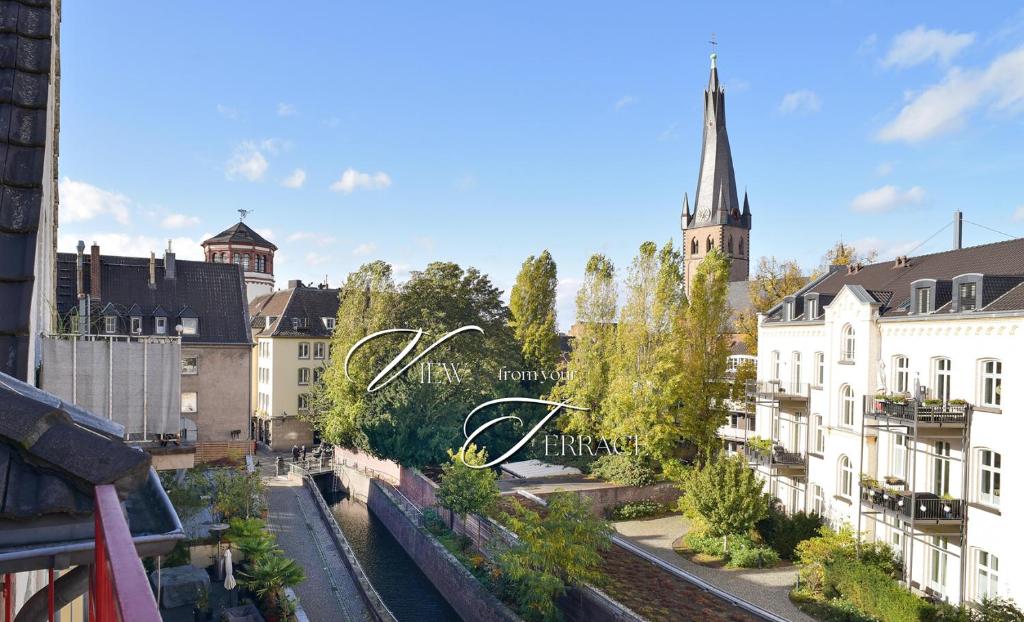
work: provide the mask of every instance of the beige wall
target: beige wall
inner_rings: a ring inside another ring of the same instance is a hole
[[[238,440],[249,439],[250,392],[252,351],[248,345],[230,346],[203,346],[182,344],[182,357],[198,356],[198,375],[181,375],[181,393],[197,392],[197,413],[182,413],[196,423],[199,442],[232,440],[231,431],[241,430]]]

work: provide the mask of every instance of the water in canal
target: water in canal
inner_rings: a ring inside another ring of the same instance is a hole
[[[368,578],[399,622],[460,622],[460,618],[430,582],[378,518],[371,514],[366,505],[350,498],[344,490],[333,491],[331,478],[317,478],[318,484],[341,529],[354,551]]]

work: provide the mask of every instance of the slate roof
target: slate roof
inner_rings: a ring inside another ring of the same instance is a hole
[[[198,335],[182,335],[183,344],[251,344],[247,313],[247,299],[242,271],[238,265],[180,260],[175,259],[175,279],[165,279],[164,258],[157,258],[155,287],[149,286],[149,259],[103,255],[101,259],[101,303],[93,306],[94,315],[99,315],[102,308],[112,305],[124,319],[120,322],[119,334],[128,334],[128,310],[136,305],[143,318],[142,335],[156,335],[154,313],[161,309],[166,312],[172,337],[174,323],[178,317],[199,317],[199,331]],[[57,253],[57,308],[64,318],[77,308],[77,297],[75,292],[77,255],[73,253]],[[83,257],[83,287],[87,293],[91,287],[91,257],[86,253]]]
[[[829,274],[813,282],[798,293],[798,298],[813,292],[821,294],[821,306],[827,304],[846,285],[860,285],[874,301],[880,303],[880,314],[884,317],[897,317],[906,314],[911,294],[911,283],[920,279],[933,279],[948,286],[956,276],[977,272],[984,275],[983,307],[973,312],[1024,310],[1024,237],[1011,240],[907,258],[906,264],[898,266],[892,261],[867,265],[852,273],[845,267],[839,267]],[[781,321],[781,305],[769,313],[769,321]],[[944,299],[932,316],[948,311],[950,307]]]
[[[23,1],[3,0],[0,4],[0,371],[22,378],[27,375],[30,313],[39,228],[43,204],[43,187],[54,180],[44,178],[52,41],[51,6],[48,0]]]
[[[239,222],[217,235],[206,240],[202,243],[204,247],[209,244],[224,244],[228,243],[251,244],[268,248],[276,251],[277,247],[268,241],[243,222]]]
[[[253,337],[296,337],[329,338],[332,331],[328,330],[322,318],[336,318],[339,305],[339,289],[333,289],[301,286],[257,297],[251,302],[249,307]],[[267,317],[277,319],[267,326]],[[296,317],[299,321],[298,328],[293,321]]]

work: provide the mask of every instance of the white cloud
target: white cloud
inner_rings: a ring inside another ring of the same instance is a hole
[[[253,182],[262,180],[269,166],[268,162],[259,147],[253,141],[246,141],[237,147],[232,157],[227,163],[225,171],[228,179],[235,179],[242,178]]]
[[[893,172],[894,168],[894,164],[891,162],[883,162],[876,166],[875,172],[878,177],[884,177],[889,175]]]
[[[342,174],[339,180],[330,185],[330,189],[334,191],[349,194],[358,189],[384,189],[392,185],[392,179],[384,172],[371,173],[359,172],[352,168],[348,168]]]
[[[296,107],[292,104],[282,102],[277,105],[277,112],[278,116],[284,117],[296,115],[297,111]]]
[[[166,229],[179,229],[197,226],[201,221],[198,217],[178,213],[174,213],[165,217],[161,222],[161,226]]]
[[[260,229],[254,229],[258,234],[267,240],[273,242],[276,236],[273,230],[269,228],[264,228]]]
[[[302,187],[306,180],[306,172],[302,169],[295,169],[293,173],[280,182],[284,187],[297,189]]]
[[[926,62],[934,58],[944,65],[948,65],[955,56],[975,41],[975,33],[950,33],[937,29],[926,29],[922,24],[914,29],[903,32],[895,36],[886,57],[882,61],[882,65],[886,67],[907,68]]]
[[[167,246],[168,239],[139,235],[116,233],[95,233],[88,234],[71,232],[58,235],[58,248],[63,252],[75,252],[78,240],[85,241],[87,248],[94,242],[98,244],[102,254],[137,257],[149,257],[150,252],[154,252],[161,257]],[[174,252],[179,259],[202,261],[204,257],[201,240],[185,237],[177,237],[170,240]]]
[[[465,192],[473,189],[477,187],[478,181],[474,175],[468,174],[456,179],[453,184],[454,190]]]
[[[85,182],[73,180],[65,176],[59,183],[60,207],[60,214],[62,222],[76,222],[90,220],[102,215],[108,215],[114,218],[119,224],[128,224],[130,199],[125,195],[115,192],[105,190]]]
[[[305,255],[305,260],[307,265],[311,267],[318,266],[330,261],[331,257],[312,252],[310,252]]]
[[[313,243],[319,246],[326,246],[336,242],[336,237],[324,234],[311,232],[295,232],[288,236],[287,240],[289,243],[302,242],[308,242]]]
[[[238,110],[227,106],[223,104],[216,104],[216,111],[222,116],[228,119],[232,120],[236,120],[240,117]]]
[[[866,37],[859,45],[857,51],[857,55],[865,55],[871,53],[875,48],[878,41],[878,37],[876,33],[872,33]]]
[[[884,261],[899,256],[908,255],[912,252],[921,244],[921,240],[886,240],[875,237],[869,237],[849,242],[852,246],[862,253],[873,252],[877,253],[877,261]]]
[[[626,95],[617,100],[614,105],[614,109],[618,111],[636,103],[638,99],[630,95]]]
[[[1016,221],[1024,221],[1024,203],[1016,208],[1013,215],[1013,219]]]
[[[955,67],[948,72],[943,81],[909,97],[909,101],[895,118],[880,130],[877,136],[879,140],[917,142],[957,130],[965,126],[969,113],[986,102],[991,110],[1008,114],[1017,114],[1024,110],[1024,46],[999,56],[984,70],[962,70]]]
[[[874,213],[890,211],[904,206],[921,203],[925,195],[924,189],[919,186],[914,186],[904,191],[893,185],[886,185],[879,188],[860,194],[851,201],[850,206],[853,211]]]
[[[364,256],[372,254],[377,248],[376,244],[370,243],[363,243],[360,244],[352,250],[352,255],[357,256]]]
[[[807,89],[802,89],[785,94],[777,110],[783,114],[800,113],[798,112],[811,113],[819,111],[821,107],[821,102],[819,97],[814,91]]]

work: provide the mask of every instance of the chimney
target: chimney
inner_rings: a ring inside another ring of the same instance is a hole
[[[154,289],[156,285],[156,275],[155,252],[151,252],[149,263],[149,288]]]
[[[79,240],[76,248],[77,252],[76,263],[76,282],[75,293],[76,299],[80,299],[84,298],[84,277],[83,273],[84,267],[84,252],[85,246],[84,241]]]
[[[91,247],[90,266],[90,294],[93,304],[97,304],[101,299],[101,263],[100,248],[98,244],[94,241]]]
[[[962,248],[963,238],[963,217],[961,211],[957,210],[954,214],[953,232],[954,236],[954,243],[953,250],[959,250]]]
[[[172,250],[171,240],[168,240],[168,246],[165,255],[164,263],[165,271],[165,279],[170,280],[174,280],[176,277],[176,268],[175,255]]]
[[[304,286],[301,280],[288,280],[288,289],[295,289],[304,287]]]

